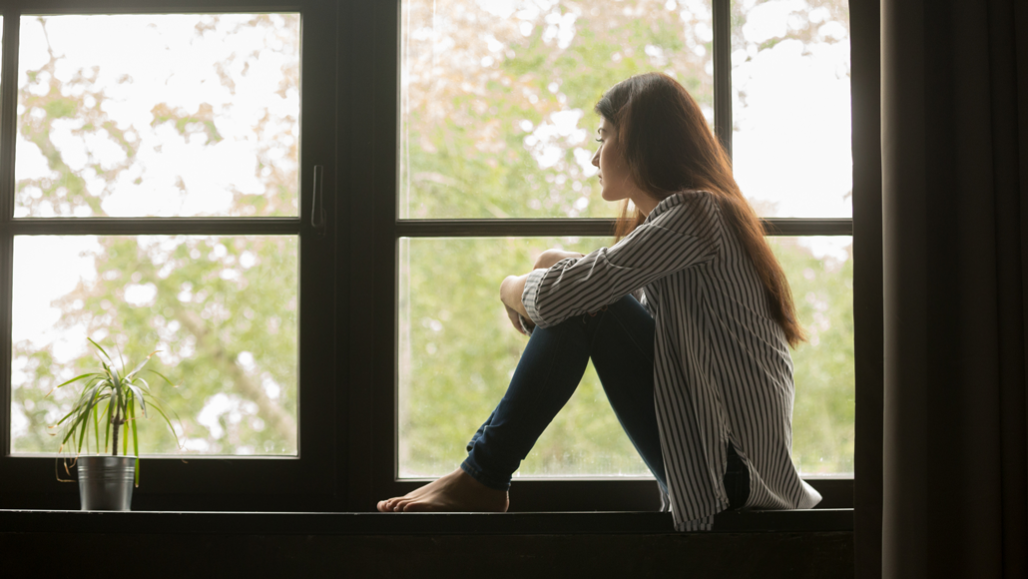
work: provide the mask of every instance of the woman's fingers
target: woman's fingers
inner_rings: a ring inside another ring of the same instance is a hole
[[[521,324],[519,314],[514,310],[508,306],[504,305],[507,314],[509,319],[516,330],[520,333],[525,334],[525,332]]]

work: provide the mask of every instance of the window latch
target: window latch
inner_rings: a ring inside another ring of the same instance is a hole
[[[314,172],[312,194],[312,205],[311,224],[316,234],[320,236],[325,236],[327,225],[327,212],[324,205],[323,190],[323,171],[324,167],[321,165],[314,165]]]

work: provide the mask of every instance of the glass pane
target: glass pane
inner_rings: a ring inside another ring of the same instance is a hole
[[[512,328],[497,297],[499,284],[510,273],[529,269],[540,252],[553,246],[586,253],[607,242],[601,239],[494,238],[490,239],[400,239],[399,406],[399,472],[402,477],[438,476],[452,471],[466,457],[465,445],[503,396],[527,339]],[[572,398],[546,430],[515,476],[650,475],[648,470],[623,431],[591,366]]]
[[[295,455],[297,451],[298,239],[293,236],[216,237],[208,236],[149,236],[57,237],[15,237],[14,246],[12,405],[12,451],[16,453],[56,453],[61,441],[48,435],[48,428],[69,410],[75,388],[68,386],[47,396],[54,386],[81,373],[97,371],[97,358],[86,337],[94,339],[117,360],[134,367],[155,350],[159,350],[147,366],[165,375],[177,387],[173,388],[151,373],[147,378],[162,404],[180,417],[174,424],[183,448],[179,450],[163,419],[156,414],[138,422],[141,454]]]
[[[527,339],[511,329],[497,298],[498,285],[509,273],[526,270],[541,250],[554,246],[586,253],[610,241],[600,238],[400,239],[399,374],[399,473],[405,477],[438,476],[449,472],[466,457],[465,444],[504,393]],[[809,237],[805,238],[772,238],[772,245],[789,277],[800,318],[811,339],[793,352],[796,388],[793,437],[794,460],[803,474],[852,474],[854,408],[851,237]],[[648,471],[617,422],[591,365],[573,398],[551,424],[516,475],[520,476],[591,476],[648,475]]]
[[[633,74],[657,70],[671,74],[686,86],[713,120],[710,0],[626,0],[618,2],[575,2],[564,0],[405,0],[402,4],[401,145],[400,218],[612,217],[616,208],[600,200],[595,168],[590,164],[599,118],[592,109],[605,90]]]
[[[75,15],[22,17],[20,38],[15,217],[86,216],[297,216],[299,133],[299,14],[206,15]]]
[[[769,238],[773,249],[783,266],[789,281],[800,321],[807,333],[808,340],[792,352],[794,365],[795,395],[793,418],[793,460],[803,475],[852,475],[854,444],[854,403],[853,282],[852,237],[835,237]]]
[[[848,0],[747,0],[732,2],[733,154],[735,175],[740,186],[763,217],[850,217],[852,181],[849,25]]]

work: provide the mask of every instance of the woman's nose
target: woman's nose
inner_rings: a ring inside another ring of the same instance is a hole
[[[594,155],[591,160],[591,164],[596,167],[598,168],[599,166],[599,148]]]

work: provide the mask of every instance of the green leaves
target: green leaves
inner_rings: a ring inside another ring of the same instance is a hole
[[[147,415],[147,405],[156,408],[174,435],[174,426],[151,393],[149,384],[138,375],[157,351],[152,353],[129,373],[124,373],[124,362],[120,371],[115,367],[109,354],[95,341],[87,339],[97,350],[103,372],[84,373],[59,385],[58,388],[78,383],[83,385],[82,390],[71,411],[64,415],[52,428],[64,425],[62,448],[70,441],[79,455],[84,449],[89,450],[89,436],[91,432],[97,453],[106,452],[112,437],[116,447],[111,449],[116,455],[120,429],[124,424],[132,438],[132,448],[137,458],[136,481],[138,487],[138,467],[139,445],[137,422],[137,408],[145,419]],[[128,435],[121,438],[123,454],[127,454],[129,447]],[[103,445],[100,444],[100,421],[105,423]],[[106,401],[106,405],[101,412],[100,405]],[[156,373],[166,380],[163,375]]]
[[[87,340],[102,353],[104,357],[106,357],[108,362],[110,362],[110,357],[104,349],[97,343],[91,338],[87,338]],[[103,368],[107,369],[107,365],[105,363]]]

